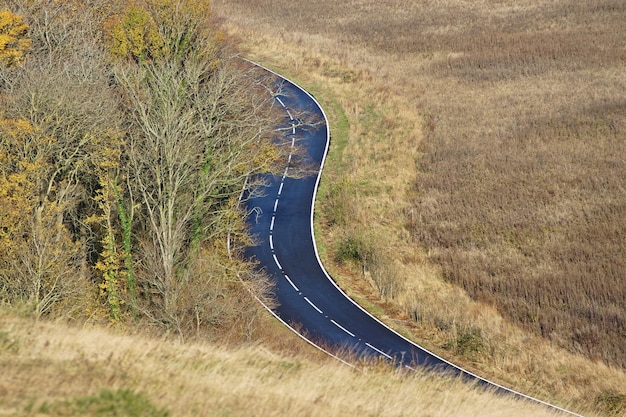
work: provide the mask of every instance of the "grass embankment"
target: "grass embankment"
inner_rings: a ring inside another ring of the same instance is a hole
[[[626,413],[626,375],[621,367],[624,356],[623,307],[624,211],[624,111],[624,3],[616,1],[592,2],[446,2],[435,7],[420,1],[351,2],[349,6],[330,1],[313,2],[259,1],[213,3],[249,48],[251,57],[318,89],[321,100],[341,105],[341,111],[331,111],[331,133],[336,141],[335,122],[349,123],[347,140],[339,133],[340,150],[334,147],[322,183],[317,220],[318,240],[325,249],[325,263],[339,283],[355,298],[405,334],[410,333],[426,347],[516,389],[563,403],[573,398],[584,413]]]
[[[33,321],[0,310],[0,415],[23,416],[204,416],[335,416],[358,415],[397,416],[417,415],[446,416],[554,416],[542,407],[476,390],[458,381],[420,374],[406,375],[383,366],[371,366],[355,370],[307,349],[297,355],[277,352],[276,346],[270,350],[260,345],[239,348],[199,343],[180,344],[165,338],[123,335],[101,328],[78,328],[56,323]],[[281,328],[275,337],[293,341],[294,335],[281,335]]]

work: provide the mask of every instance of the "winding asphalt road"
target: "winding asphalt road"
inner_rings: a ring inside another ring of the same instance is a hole
[[[314,241],[313,222],[313,208],[321,173],[328,150],[330,139],[327,123],[316,131],[300,131],[292,117],[298,109],[306,109],[317,114],[320,119],[326,121],[325,114],[315,99],[300,87],[287,80],[283,80],[283,94],[277,97],[275,102],[285,110],[287,125],[293,135],[292,146],[304,147],[308,156],[320,166],[318,174],[300,179],[290,178],[288,165],[282,176],[267,176],[267,184],[262,196],[249,196],[244,200],[248,209],[257,213],[249,218],[251,230],[260,244],[247,249],[246,256],[255,259],[266,273],[275,280],[275,292],[279,305],[272,313],[310,343],[329,353],[339,349],[361,358],[383,358],[403,367],[430,367],[456,376],[460,376],[489,387],[497,391],[543,404],[551,408],[570,414],[576,414],[493,383],[462,369],[424,349],[392,330],[359,306],[340,290],[321,264]]]

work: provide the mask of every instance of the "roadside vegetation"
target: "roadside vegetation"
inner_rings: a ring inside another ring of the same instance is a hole
[[[254,301],[253,293],[271,305],[271,288],[265,279],[239,258],[239,250],[250,241],[238,200],[243,190],[255,188],[254,173],[271,172],[284,158],[274,127],[283,120],[272,106],[272,79],[239,60],[231,41],[221,32],[206,1],[44,1],[14,0],[0,4],[0,257],[0,300],[40,318],[65,318],[146,328],[183,339],[194,337],[247,339],[255,332],[258,316],[265,313]]]
[[[511,387],[546,398],[573,398],[584,413],[626,414],[624,283],[626,251],[624,244],[625,112],[625,5],[620,1],[558,2],[443,2],[355,1],[339,4],[329,1],[310,3],[275,0],[248,1],[215,1],[215,6],[249,47],[251,56],[297,78],[314,91],[330,111],[333,143],[329,163],[323,179],[316,226],[325,261],[337,281],[356,299],[405,334],[410,334],[425,346]]]

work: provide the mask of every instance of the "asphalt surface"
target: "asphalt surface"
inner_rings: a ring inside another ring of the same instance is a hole
[[[288,165],[282,176],[268,176],[262,195],[245,197],[244,204],[253,213],[249,221],[251,229],[259,244],[246,250],[246,256],[257,261],[259,268],[264,270],[275,283],[275,293],[279,306],[272,310],[274,314],[309,342],[328,352],[349,352],[351,360],[379,358],[409,368],[430,368],[451,375],[458,376],[497,392],[540,403],[550,408],[572,415],[579,415],[486,380],[431,353],[393,331],[363,309],[343,293],[321,265],[313,240],[313,205],[320,175],[330,142],[330,136],[326,125],[312,132],[290,127],[291,117],[300,108],[316,113],[321,120],[326,120],[323,111],[309,94],[289,81],[284,79],[283,90],[285,94],[276,98],[276,104],[284,109],[286,116],[286,125],[292,132],[294,146],[303,147],[310,158],[321,167],[315,175],[298,179],[290,178]]]
[[[300,179],[289,178],[288,166],[284,176],[267,176],[268,185],[260,196],[246,199],[246,207],[256,213],[250,217],[250,227],[260,245],[248,248],[246,255],[259,262],[259,267],[265,270],[275,283],[275,292],[279,305],[273,312],[313,343],[332,351],[336,349],[364,358],[378,357],[395,361],[398,365],[436,367],[457,374],[463,372],[422,349],[392,331],[366,312],[341,292],[320,264],[313,241],[312,230],[313,201],[318,183],[319,172],[315,175]],[[277,105],[284,109],[288,128],[291,114],[295,114],[300,108],[316,113],[321,120],[325,120],[322,110],[308,94],[287,80],[282,89],[286,94],[277,98]],[[298,128],[293,129],[292,134],[298,138],[296,146],[305,147],[309,158],[321,167],[330,141],[326,124],[314,131],[304,131]]]

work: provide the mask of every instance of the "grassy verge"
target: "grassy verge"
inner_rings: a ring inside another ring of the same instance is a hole
[[[355,370],[330,359],[290,354],[258,345],[240,348],[199,343],[180,344],[167,339],[133,335],[124,335],[101,328],[76,328],[59,323],[37,322],[0,309],[0,414],[18,417],[42,416],[132,416],[153,417],[176,416],[280,416],[291,415],[324,416],[365,415],[390,416],[424,415],[439,416],[545,416],[554,415],[542,407],[491,394],[468,386],[459,381],[426,374],[406,374],[379,364],[365,365]]]

